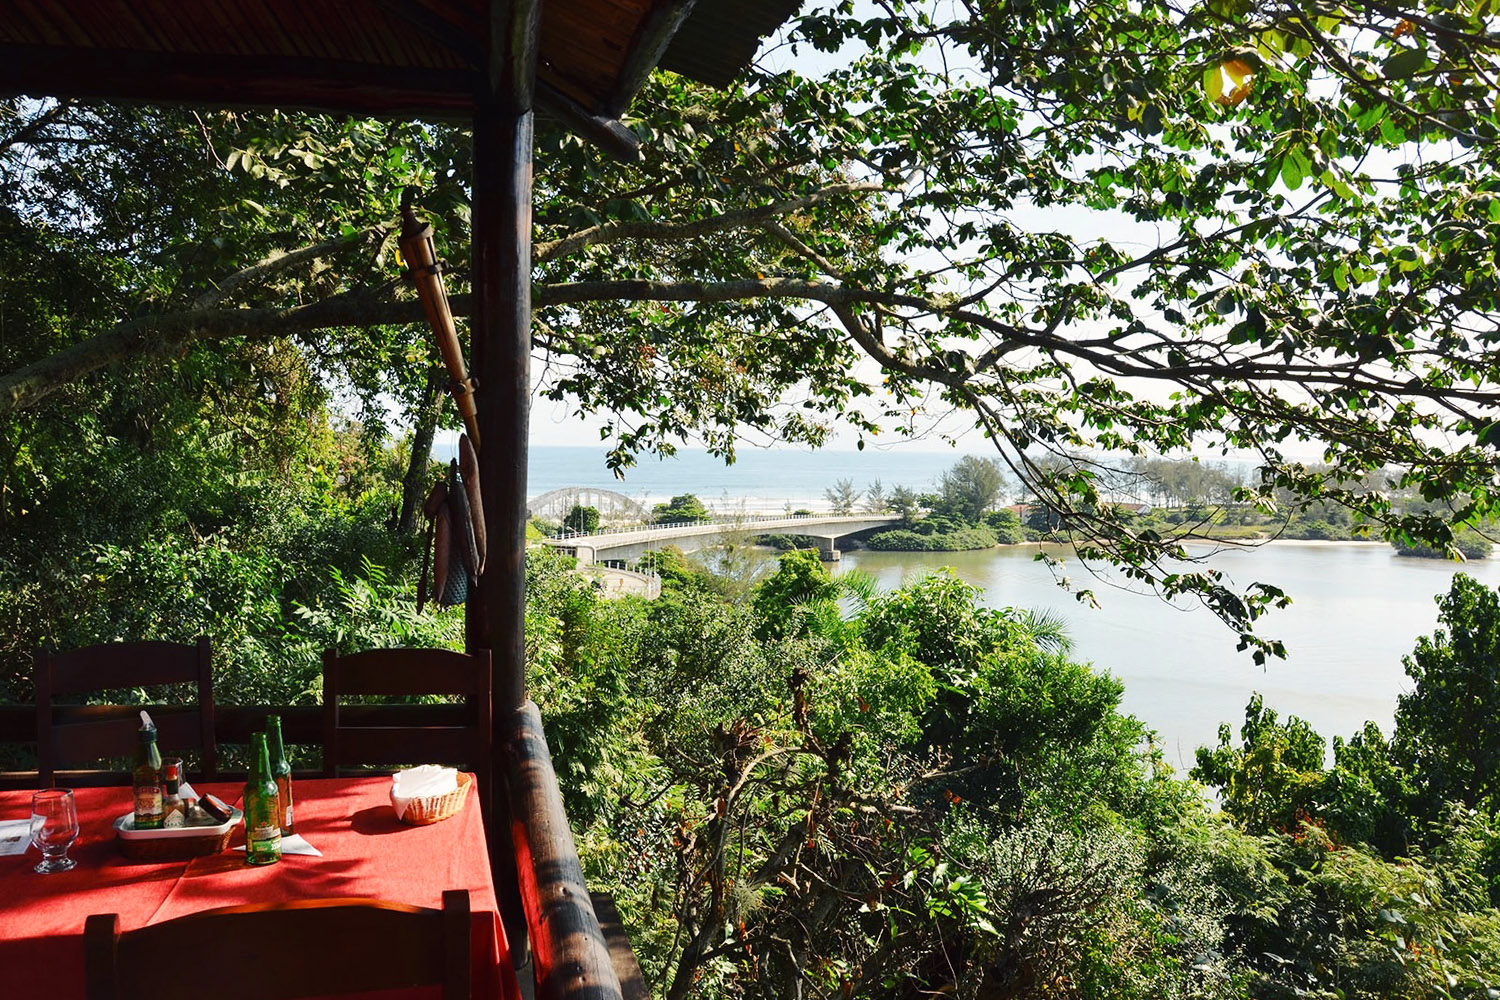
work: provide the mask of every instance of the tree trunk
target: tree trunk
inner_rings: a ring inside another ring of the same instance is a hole
[[[419,528],[418,515],[424,500],[427,486],[427,473],[436,428],[446,395],[442,391],[443,378],[440,370],[434,367],[429,373],[414,419],[411,453],[407,470],[402,482],[402,501],[397,527],[398,534],[404,535],[413,533]]]

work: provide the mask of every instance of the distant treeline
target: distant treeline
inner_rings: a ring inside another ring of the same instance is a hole
[[[1176,535],[1250,539],[1361,540],[1380,536],[1378,528],[1336,501],[1299,501],[1284,488],[1260,489],[1254,470],[1237,463],[1137,457],[1112,470],[1092,465],[1106,500],[1145,529]],[[1042,498],[1012,482],[997,459],[965,456],[944,474],[935,490],[923,493],[906,486],[887,487],[877,479],[861,490],[845,478],[824,492],[831,509],[837,513],[894,513],[901,519],[896,526],[873,532],[858,542],[871,548],[895,551],[951,551],[1069,536],[1067,517]],[[1445,511],[1433,508],[1411,489],[1401,487],[1399,474],[1377,471],[1348,484],[1351,489],[1382,492],[1391,499],[1395,515],[1444,517]],[[1454,530],[1454,547],[1468,558],[1486,558],[1491,550],[1484,526],[1460,526]],[[1443,558],[1445,551],[1398,540],[1394,543],[1400,555]],[[1043,476],[1065,474],[1070,460],[1055,458],[1036,463]]]

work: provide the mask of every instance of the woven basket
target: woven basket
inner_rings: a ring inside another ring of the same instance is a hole
[[[409,825],[427,825],[447,819],[457,814],[463,808],[473,776],[465,772],[458,772],[456,789],[443,795],[411,799],[400,821]]]
[[[147,862],[183,861],[220,853],[228,847],[233,831],[232,827],[222,832],[210,831],[203,836],[191,837],[134,838],[128,839],[117,836],[116,841],[121,853],[128,859]]]

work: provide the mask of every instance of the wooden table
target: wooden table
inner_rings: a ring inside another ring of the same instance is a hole
[[[80,1000],[84,997],[83,926],[88,914],[117,913],[124,931],[221,906],[333,897],[365,897],[438,908],[445,888],[468,889],[473,916],[474,996],[483,1000],[515,1000],[519,995],[498,911],[479,806],[473,793],[457,817],[425,827],[400,825],[389,804],[389,777],[299,780],[295,786],[297,832],[323,853],[322,857],[286,855],[278,865],[251,867],[235,849],[189,862],[139,863],[122,858],[114,843],[113,821],[131,809],[129,788],[89,788],[75,792],[82,834],[68,854],[79,863],[71,872],[42,876],[31,871],[39,858],[34,848],[22,856],[0,857],[0,965],[4,997]],[[29,817],[31,791],[0,791],[0,821]],[[242,786],[218,783],[197,787],[238,805]],[[404,998],[439,994],[435,989],[398,994]],[[231,845],[244,843],[241,830]]]

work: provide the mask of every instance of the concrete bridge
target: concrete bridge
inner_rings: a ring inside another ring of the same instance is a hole
[[[899,516],[870,514],[840,515],[813,514],[797,516],[776,515],[739,517],[725,520],[622,527],[591,533],[561,532],[544,542],[577,557],[582,566],[602,562],[629,562],[638,559],[647,552],[671,544],[688,551],[713,544],[726,535],[745,533],[759,534],[780,533],[812,536],[818,539],[820,554],[825,561],[837,561],[841,556],[834,544],[839,537],[899,522]]]
[[[651,513],[648,507],[639,500],[616,491],[595,487],[570,486],[550,491],[528,500],[528,516],[551,517],[560,520],[576,505],[596,508],[605,519],[622,517],[638,522],[649,518]]]

